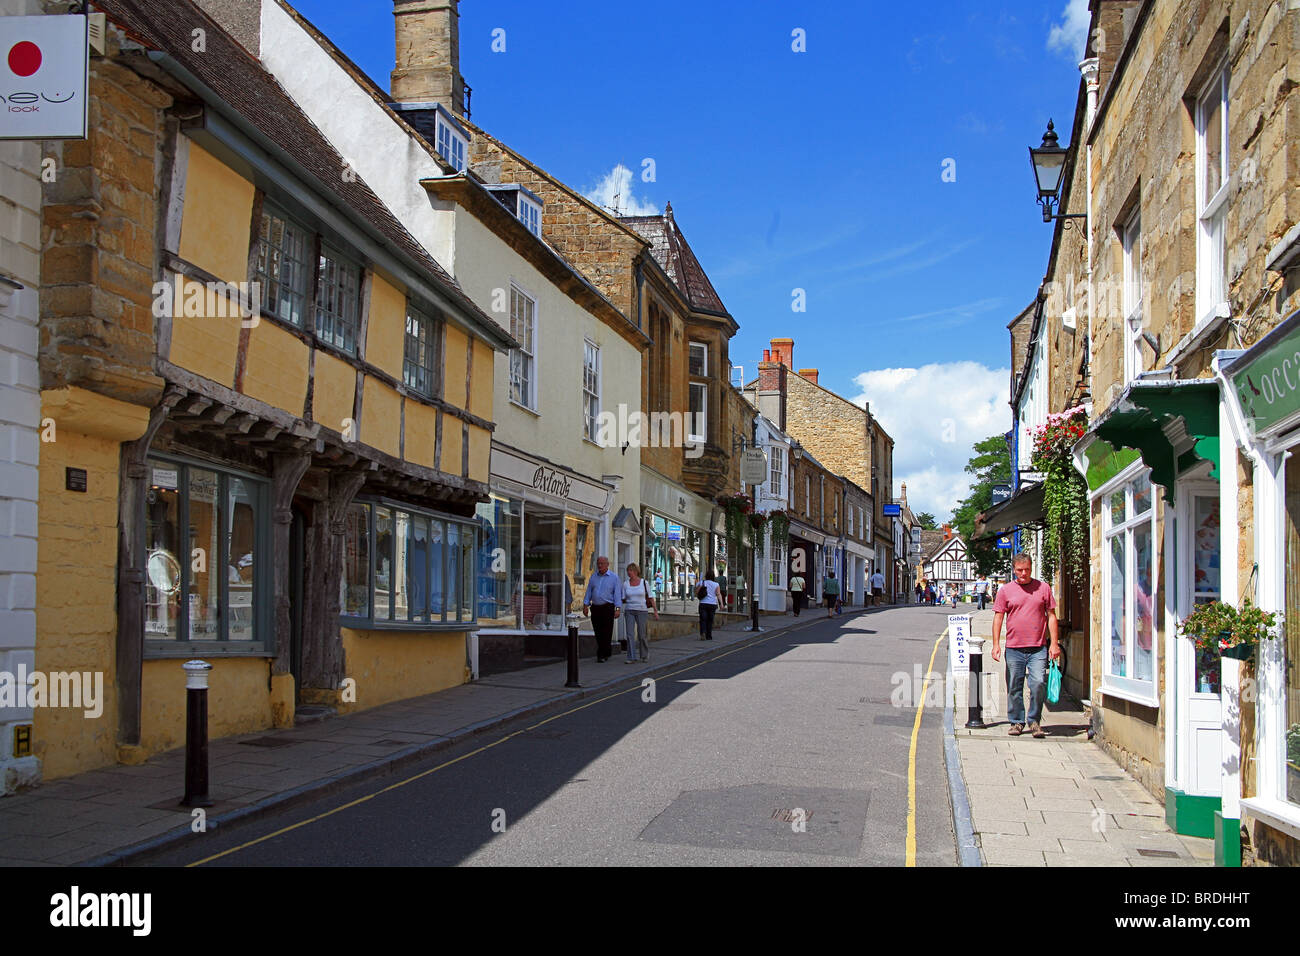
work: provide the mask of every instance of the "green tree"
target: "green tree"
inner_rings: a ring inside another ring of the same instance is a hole
[[[923,530],[930,531],[938,530],[938,525],[937,520],[933,514],[927,512],[923,512],[915,515],[916,524]]]
[[[953,523],[967,543],[970,556],[981,574],[1003,574],[1009,572],[1009,552],[997,549],[993,540],[974,541],[975,519],[978,514],[991,508],[993,485],[1011,481],[1010,448],[1004,435],[995,435],[976,443],[973,447],[975,453],[968,463],[965,469],[973,478],[967,497],[960,501],[953,513]]]

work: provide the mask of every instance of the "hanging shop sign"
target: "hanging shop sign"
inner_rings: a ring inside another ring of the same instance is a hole
[[[1300,311],[1297,311],[1232,364],[1226,371],[1239,400],[1245,421],[1253,437],[1271,432],[1281,423],[1300,413]]]
[[[0,139],[26,140],[83,138],[87,136],[88,62],[87,17],[80,15],[2,17],[0,35]]]
[[[741,483],[748,485],[754,485],[761,484],[767,480],[768,474],[767,458],[762,448],[749,448],[744,451],[741,460]]]

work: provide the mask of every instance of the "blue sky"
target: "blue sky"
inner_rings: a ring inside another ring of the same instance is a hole
[[[659,211],[670,200],[677,220],[739,326],[730,357],[750,375],[770,337],[794,337],[796,367],[818,367],[822,384],[848,397],[868,400],[896,441],[895,477],[908,481],[912,507],[945,515],[965,490],[964,464],[974,441],[1009,427],[1007,322],[1031,300],[1045,269],[1051,233],[1037,209],[1026,147],[1037,144],[1050,116],[1067,141],[1079,82],[1077,62],[1087,15],[1083,0],[994,4],[975,2],[806,4],[657,0],[652,4],[497,2],[462,0],[461,71],[472,88],[472,119],[570,185],[596,196],[620,163],[632,172],[619,200],[628,211]],[[384,1],[298,0],[297,7],[386,89],[394,58],[391,4]],[[807,312],[791,311],[794,289],[805,290]],[[492,52],[494,30],[504,30],[505,52]],[[795,29],[804,30],[806,52],[793,51]],[[643,181],[644,160],[654,160],[655,181]],[[945,159],[956,179],[943,181]]]

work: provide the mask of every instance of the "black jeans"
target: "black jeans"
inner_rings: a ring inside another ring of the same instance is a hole
[[[793,612],[794,616],[799,616],[801,610],[803,606],[804,594],[806,592],[800,591],[791,591],[792,598]]]
[[[615,605],[611,603],[603,605],[591,605],[590,612],[597,643],[597,659],[608,659],[612,652],[612,633],[614,625],[614,617]]]
[[[705,604],[701,603],[699,607],[700,625],[700,629],[702,637],[707,640],[712,640],[712,635],[714,616],[718,606],[714,604]]]

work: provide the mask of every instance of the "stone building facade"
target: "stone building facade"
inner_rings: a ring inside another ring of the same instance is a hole
[[[1166,804],[1168,822],[1179,831],[1215,837],[1218,861],[1296,862],[1300,796],[1287,735],[1300,736],[1300,691],[1286,666],[1300,655],[1294,616],[1300,586],[1294,579],[1296,506],[1285,451],[1295,445],[1294,418],[1285,414],[1291,382],[1279,356],[1295,338],[1300,292],[1295,273],[1300,197],[1296,158],[1300,132],[1300,10],[1264,0],[1188,3],[1151,1],[1093,4],[1090,57],[1084,62],[1063,212],[1087,213],[1085,232],[1057,230],[1038,338],[1065,375],[1051,389],[1056,402],[1090,399],[1090,431],[1074,452],[1091,494],[1090,690],[1098,741]],[[1244,665],[1250,684],[1235,661],[1197,650],[1178,627],[1195,606],[1214,599],[1286,613],[1284,632]]]

